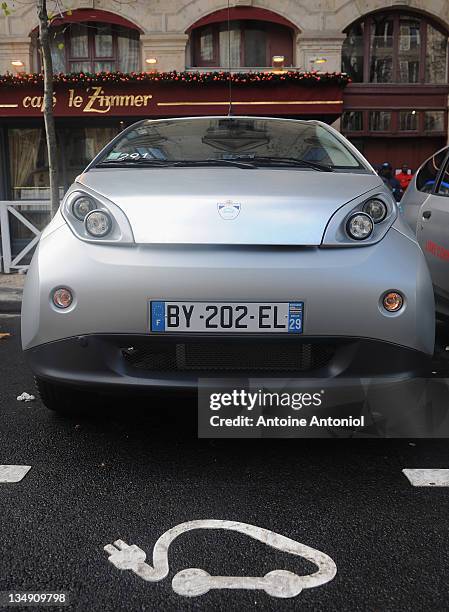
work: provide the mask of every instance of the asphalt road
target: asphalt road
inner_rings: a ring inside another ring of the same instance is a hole
[[[82,611],[191,610],[253,610],[418,611],[448,610],[449,603],[449,488],[414,488],[400,471],[404,468],[449,468],[449,440],[198,440],[196,433],[196,404],[192,398],[141,398],[132,404],[122,401],[105,414],[65,420],[50,413],[39,402],[19,403],[15,397],[24,391],[33,392],[33,378],[24,363],[19,346],[19,317],[0,316],[0,332],[11,332],[12,336],[0,340],[0,465],[31,465],[30,471],[20,483],[0,484],[0,591],[67,591],[71,601],[70,609]],[[275,550],[246,536],[225,530],[197,530],[181,535],[169,548],[170,577],[158,582],[146,582],[131,572],[117,569],[109,561],[103,546],[120,538],[143,549],[151,562],[154,543],[165,531],[181,523],[198,519],[220,519],[250,523],[286,536],[330,555],[337,567],[337,576],[329,583],[305,590],[294,599],[277,599],[260,590],[216,590],[192,599],[174,593],[170,582],[175,573],[186,568],[199,567],[216,576],[262,576],[277,568],[305,574],[315,569],[310,562]]]

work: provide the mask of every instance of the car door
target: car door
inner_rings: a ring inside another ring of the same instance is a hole
[[[437,300],[437,309],[449,315],[449,160],[446,160],[443,170],[433,192],[429,195],[420,208],[417,226],[417,236],[428,263]]]
[[[405,220],[416,235],[420,226],[420,210],[422,205],[428,197],[429,194],[435,191],[439,174],[449,151],[449,146],[437,152],[423,163],[416,173],[399,204],[399,208],[403,212]]]

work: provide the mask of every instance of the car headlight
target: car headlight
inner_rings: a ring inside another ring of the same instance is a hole
[[[363,206],[363,210],[366,214],[370,216],[374,223],[378,223],[384,220],[388,213],[387,207],[385,203],[379,199],[374,198],[367,201]]]
[[[112,220],[109,214],[102,210],[93,210],[87,214],[85,220],[85,224],[86,230],[91,236],[96,237],[103,237],[109,234],[111,230],[112,226]]]
[[[353,248],[365,247],[378,243],[387,233],[397,218],[398,214],[398,206],[391,194],[385,189],[379,190],[372,190],[370,194],[366,193],[349,201],[344,205],[338,208],[331,217],[325,229],[321,247],[333,247],[337,246]]]
[[[96,209],[97,207],[93,199],[84,195],[82,195],[74,200],[72,204],[72,211],[75,217],[81,221],[84,221],[88,213]]]
[[[102,195],[94,193],[80,185],[76,185],[74,189],[69,190],[64,199],[61,206],[61,213],[72,231],[79,239],[89,242],[112,244],[118,243],[125,244],[130,244],[134,243],[133,233],[128,219],[122,209]]]
[[[361,212],[352,215],[348,220],[346,226],[347,231],[350,237],[356,240],[365,240],[372,234],[374,225],[373,220],[368,214]]]

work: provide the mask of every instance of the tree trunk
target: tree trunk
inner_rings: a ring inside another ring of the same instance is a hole
[[[44,76],[44,117],[48,155],[51,208],[51,217],[55,215],[59,207],[58,155],[56,137],[55,124],[53,112],[53,69],[49,36],[47,7],[46,0],[37,0],[37,7],[39,22],[39,36],[42,55],[42,61]]]

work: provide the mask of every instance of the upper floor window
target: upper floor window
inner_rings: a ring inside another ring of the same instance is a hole
[[[227,22],[215,23],[194,29],[191,36],[192,58],[192,65],[198,67],[210,67],[235,68],[246,67],[250,68],[261,67],[271,67],[273,62],[273,56],[284,56],[284,66],[291,66],[293,59],[293,39],[292,30],[286,26],[270,22],[253,20],[230,21],[229,29]]]
[[[447,57],[448,37],[445,32],[427,19],[415,13],[406,14],[391,11],[369,15],[351,26],[346,32],[347,37],[343,45],[342,58],[342,69],[356,82],[387,83],[425,83],[434,84],[445,83],[447,78]]]
[[[51,30],[51,38],[53,69],[55,73],[64,72],[92,72],[111,71],[131,72],[139,69],[139,33],[135,30],[121,26],[102,23],[91,22],[87,23],[79,23],[65,24]]]

